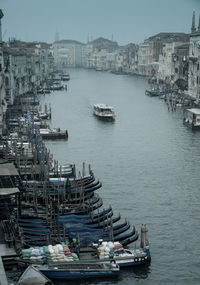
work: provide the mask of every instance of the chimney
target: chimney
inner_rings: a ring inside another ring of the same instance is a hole
[[[0,42],[2,42],[2,32],[1,23],[1,19],[2,19],[4,15],[1,9],[0,10]]]

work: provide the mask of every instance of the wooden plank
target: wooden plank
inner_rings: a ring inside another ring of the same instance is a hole
[[[15,167],[13,163],[3,163],[5,164],[0,164],[0,176],[17,176],[19,175],[18,172]]]

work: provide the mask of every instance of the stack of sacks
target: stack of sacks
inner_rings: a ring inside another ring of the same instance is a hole
[[[123,245],[118,242],[114,242],[114,252],[115,254],[119,254],[123,253]]]
[[[42,247],[32,247],[28,249],[24,249],[21,251],[22,257],[22,259],[28,259],[33,262],[45,262],[46,260],[45,254]]]
[[[74,253],[72,254],[68,246],[67,247],[68,243],[64,243],[60,244],[56,244],[55,246],[49,245],[50,246],[36,247],[32,247],[28,249],[24,249],[21,251],[22,259],[28,259],[32,261],[33,262],[58,262],[63,263],[61,262],[77,261],[79,260],[78,255]]]
[[[122,253],[123,247],[119,242],[113,242],[115,243],[108,241],[110,242],[102,242],[101,246],[100,246],[97,248],[99,256],[100,259],[107,258],[114,258],[115,253],[116,254],[118,254]]]
[[[43,246],[43,249],[47,262],[51,261],[51,256],[48,246]]]
[[[56,244],[55,246],[50,245],[41,247],[32,247],[28,249],[23,249],[21,252],[22,255],[22,259],[28,259],[32,261],[33,262],[59,262],[74,261],[78,261],[79,259],[76,253],[72,254],[68,246],[68,243],[64,243],[60,244]]]
[[[65,256],[63,250],[63,246],[59,244],[58,244],[54,246],[50,245],[48,247],[50,253],[51,261],[54,262],[64,262],[66,261]]]
[[[110,241],[107,243],[107,247],[109,248],[109,258],[113,258],[114,256],[114,243]]]
[[[34,247],[32,250],[30,260],[36,262],[44,262],[46,260],[43,249],[42,247]]]
[[[30,249],[22,249],[21,253],[22,257],[22,259],[30,259],[31,255],[31,251],[33,251],[29,248]]]
[[[71,252],[69,248],[70,247],[64,246],[63,249],[65,255],[68,261],[73,261],[72,253]]]
[[[110,249],[108,245],[108,242],[102,242],[102,245],[98,247],[99,257],[101,259],[105,258],[109,258]]]
[[[72,253],[73,261],[79,261],[79,258],[77,254],[76,253]]]

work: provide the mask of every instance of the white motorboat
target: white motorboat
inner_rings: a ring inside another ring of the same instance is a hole
[[[103,120],[114,120],[115,118],[115,113],[113,107],[110,106],[106,104],[94,104],[94,106],[93,111],[94,115]]]

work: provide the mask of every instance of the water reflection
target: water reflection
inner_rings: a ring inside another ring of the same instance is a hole
[[[121,279],[147,279],[149,275],[151,272],[150,268],[150,264],[145,264],[147,265],[134,267],[125,268],[121,269]]]

